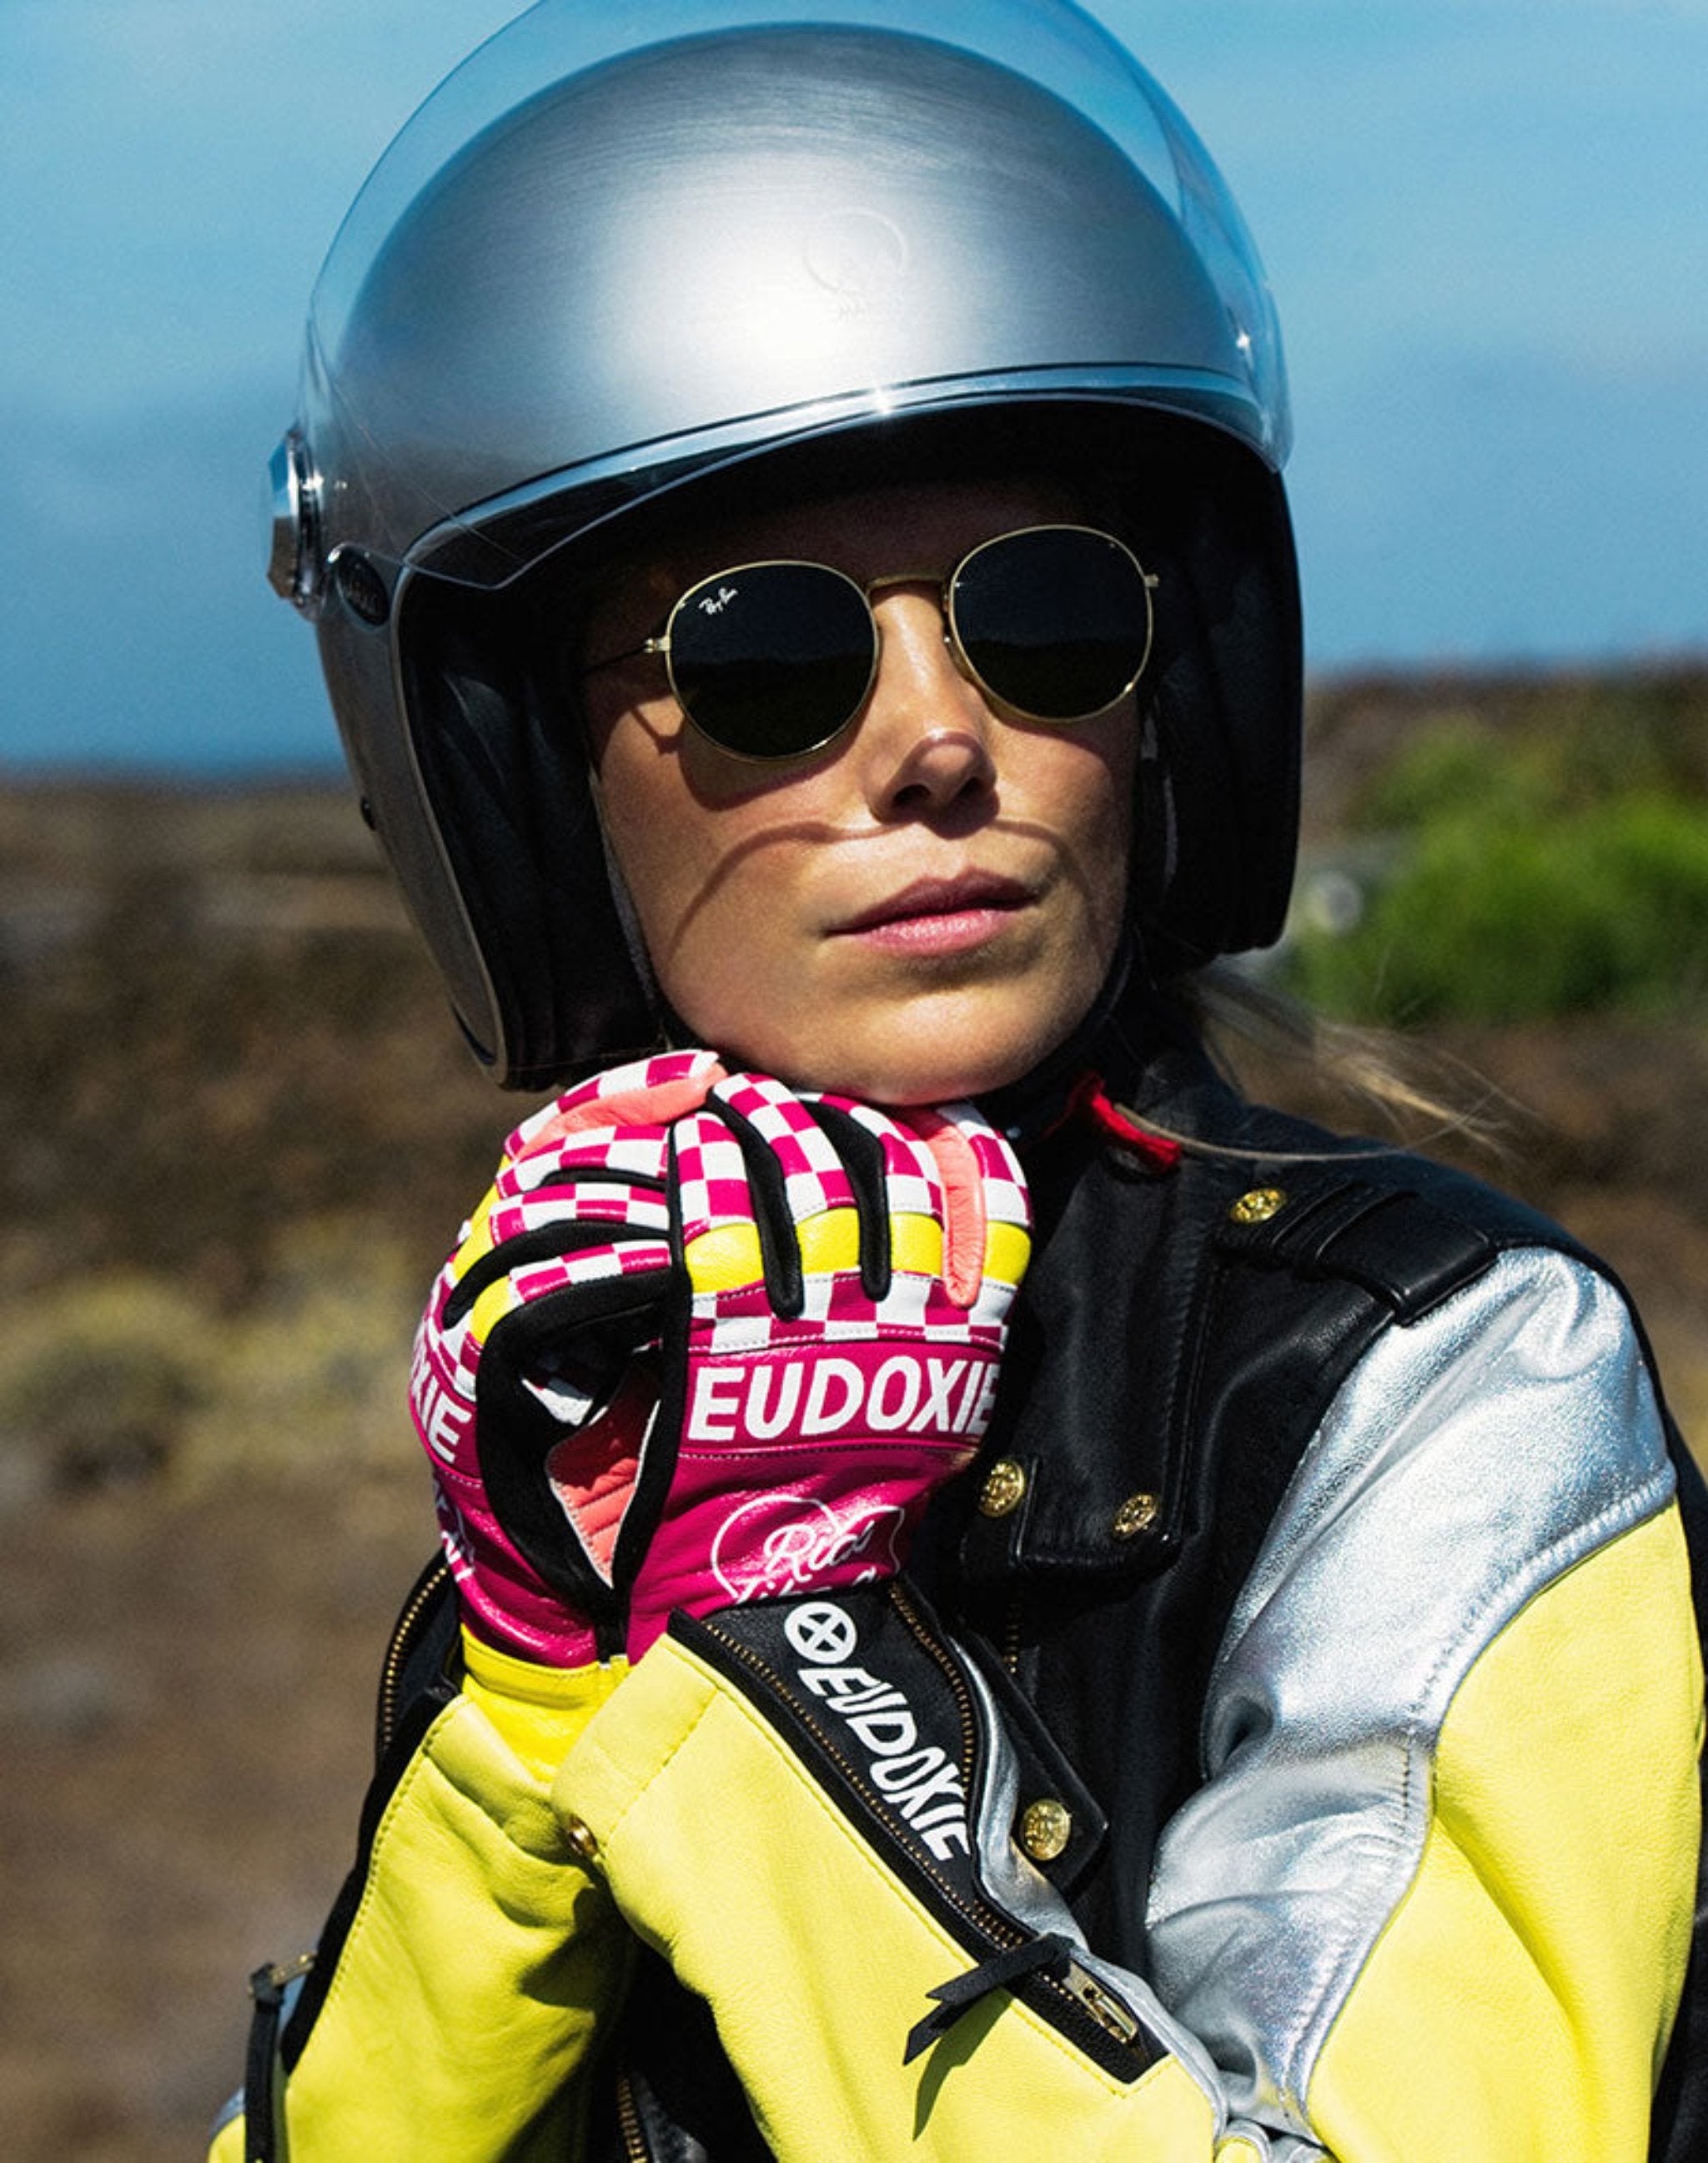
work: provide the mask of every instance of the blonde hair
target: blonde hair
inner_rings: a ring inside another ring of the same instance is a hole
[[[1496,1159],[1505,1154],[1523,1109],[1491,1082],[1443,1050],[1385,1029],[1332,1020],[1238,964],[1223,961],[1209,964],[1167,987],[1192,1021],[1220,1073],[1242,1094],[1275,1099],[1328,1123],[1376,1118],[1388,1139],[1371,1147],[1442,1145]],[[1299,1161],[1314,1154],[1345,1157],[1345,1150],[1321,1153],[1235,1149],[1197,1139],[1122,1107],[1122,1115],[1147,1132],[1196,1154]]]

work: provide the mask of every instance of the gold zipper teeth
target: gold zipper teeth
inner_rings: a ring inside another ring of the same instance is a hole
[[[300,1954],[288,1962],[274,1964],[269,1972],[271,1979],[276,1986],[282,1988],[311,1972],[315,1965],[316,1955],[313,1950]]]
[[[974,1928],[981,1930],[997,1945],[1009,1946],[1021,1945],[1032,1935],[1000,1910],[970,1903],[940,1877],[933,1879],[940,1893]],[[889,1822],[893,1814],[890,1806],[868,1783],[828,1735],[799,1708],[806,1724],[811,1727],[824,1752],[839,1769],[850,1786],[876,1814],[880,1823]],[[718,1640],[787,1702],[791,1702],[786,1681],[748,1647],[720,1635]]]
[[[626,2067],[617,2072],[615,2087],[619,2135],[629,2163],[648,2163],[648,2150],[634,2095],[631,2077]]]
[[[412,1597],[395,1623],[383,1666],[380,1694],[379,1736],[382,1755],[391,1744],[396,1729],[397,1699],[410,1640],[420,1614],[436,1596],[448,1574],[449,1564],[441,1559]]]
[[[1091,2019],[1107,2034],[1136,2050],[1142,2028],[1134,2015],[1075,1962],[1073,1966],[1079,1985],[1042,1972],[1034,1978],[1072,2010]],[[932,1879],[940,1894],[974,1926],[999,1946],[1016,1946],[1027,1942],[1034,1935],[1001,1910],[968,1901],[939,1876]],[[964,1684],[944,1652],[925,1634],[922,1622],[899,1586],[891,1582],[891,1597],[906,1624],[943,1668],[964,1713],[969,1754],[971,1749],[972,1701]],[[850,1785],[885,1823],[891,1815],[889,1805],[875,1794],[830,1738],[808,1717],[807,1720],[827,1755],[838,1766]],[[790,1703],[787,1685],[776,1672],[747,1647],[714,1631],[721,1643]]]
[[[959,1671],[948,1655],[926,1631],[922,1619],[900,1584],[893,1581],[891,1586],[891,1604],[920,1645],[937,1663],[950,1685],[960,1717],[963,1746],[959,1763],[963,1782],[971,1806],[974,1767],[974,1751],[977,1726],[973,1699]]]
[[[1072,1963],[1068,1980],[1042,1973],[1036,1979],[1081,2011],[1089,2013],[1103,2029],[1131,2048],[1141,2033],[1138,2019],[1076,1961]],[[971,1807],[973,1781],[972,1755],[976,1719],[969,1692],[948,1652],[926,1631],[923,1621],[900,1583],[892,1580],[890,1590],[892,1604],[923,1648],[934,1658],[949,1681],[962,1713],[968,1748],[962,1772]],[[1020,1621],[1020,1604],[1017,1596],[1009,1610],[1009,1622],[1016,1644],[1015,1672]]]

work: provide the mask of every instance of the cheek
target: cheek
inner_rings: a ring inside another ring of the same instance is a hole
[[[1082,735],[1054,746],[1036,791],[1041,816],[1054,831],[1070,877],[1081,895],[1089,929],[1109,960],[1125,913],[1133,819],[1132,803],[1136,762],[1134,726],[1125,716],[1082,725]]]
[[[673,877],[693,851],[694,838],[687,816],[693,806],[682,782],[673,744],[645,706],[619,707],[589,699],[588,720],[591,768],[603,830],[650,949],[654,951],[656,932],[674,912]]]
[[[603,812],[606,835],[656,968],[662,973],[685,929],[693,920],[693,896],[706,883],[708,840],[692,801],[656,772],[645,783],[608,762],[604,774]]]
[[[624,881],[660,987],[676,1013],[702,1026],[765,969],[766,956],[782,937],[788,916],[785,898],[777,809],[740,775],[714,772],[708,788],[694,769],[695,738],[678,736],[673,703],[630,708],[593,736],[605,835]]]
[[[807,1049],[821,1042],[831,1016],[817,945],[803,928],[803,911],[789,871],[788,853],[757,843],[749,851],[736,848],[696,863],[678,852],[667,865],[660,861],[653,883],[635,909],[659,989],[693,1042],[712,1045],[726,1057],[797,1082]]]

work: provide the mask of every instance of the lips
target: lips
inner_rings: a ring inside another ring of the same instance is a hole
[[[851,935],[922,919],[964,917],[987,911],[1012,910],[1026,907],[1036,898],[1032,889],[1018,881],[982,872],[969,872],[948,879],[919,879],[833,927],[833,935]]]

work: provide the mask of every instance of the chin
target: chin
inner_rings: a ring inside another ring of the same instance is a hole
[[[872,1104],[910,1107],[979,1097],[1023,1079],[1076,1029],[1094,998],[1100,978],[1089,970],[1029,972],[1020,980],[938,987],[901,996],[775,998],[722,1001],[716,1010],[683,1014],[697,1041],[716,1048],[728,1066],[740,1065],[774,1076],[792,1088],[838,1094]]]
[[[833,1093],[848,1096],[864,1103],[899,1108],[948,1103],[973,1099],[1003,1084],[975,1071],[940,1068],[933,1071],[874,1066],[858,1081],[812,1085]]]
[[[975,1098],[1018,1081],[1032,1070],[1071,1031],[1072,1023],[1056,1031],[1028,1029],[993,1036],[948,1025],[919,1027],[892,1024],[863,1034],[857,1040],[797,1047],[766,1069],[796,1087],[828,1092],[878,1105],[910,1107]]]

